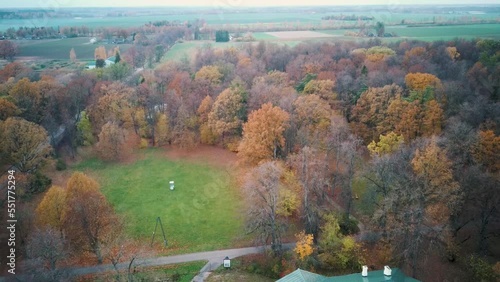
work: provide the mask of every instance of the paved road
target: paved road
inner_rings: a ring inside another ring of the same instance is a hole
[[[138,260],[134,261],[134,266],[147,267],[190,262],[203,260],[207,260],[210,262],[200,271],[200,275],[208,271],[214,270],[222,264],[223,259],[227,256],[231,259],[236,257],[264,252],[270,246],[260,246],[258,247],[253,247],[233,249],[194,253],[181,255],[169,256]],[[70,273],[74,275],[83,275],[115,270],[112,264],[107,265],[101,265],[88,267],[74,268],[70,269]],[[128,263],[121,263],[116,266],[120,269],[128,269]],[[293,247],[294,243],[285,244],[282,246],[286,249]],[[203,280],[195,280],[199,282]]]
[[[200,272],[192,281],[203,281],[206,277],[209,271],[215,270],[217,268],[222,264],[224,258],[227,256],[231,259],[236,257],[264,252],[270,246],[260,246],[258,247],[253,247],[202,252],[171,256],[167,256],[154,258],[135,260],[133,266],[138,267],[148,267],[190,262],[203,260],[207,260],[209,262],[200,271]],[[114,267],[111,263],[106,265],[100,265],[87,267],[73,268],[69,269],[69,272],[73,275],[80,275],[91,274],[108,271],[114,271]],[[128,269],[128,263],[121,263],[116,266],[119,270]],[[294,243],[283,244],[283,248],[287,249],[293,247]],[[0,277],[0,282],[5,281],[5,277]],[[22,276],[16,276],[16,277],[22,281]]]

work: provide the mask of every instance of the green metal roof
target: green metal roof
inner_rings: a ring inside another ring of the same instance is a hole
[[[325,277],[321,275],[313,273],[303,270],[299,268],[293,272],[285,276],[278,280],[276,281],[283,282],[320,282],[324,281]]]
[[[407,277],[402,271],[397,268],[392,268],[392,276],[386,276],[383,274],[383,270],[373,271],[369,271],[367,277],[362,277],[361,272],[347,275],[340,276],[328,277],[320,275],[303,270],[299,269],[276,281],[279,282],[420,282],[420,281],[410,277]]]

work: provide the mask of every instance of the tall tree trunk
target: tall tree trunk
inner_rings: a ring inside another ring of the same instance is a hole
[[[93,245],[94,252],[97,258],[98,262],[98,264],[102,264],[103,260],[103,256],[102,256],[100,243],[97,239]]]

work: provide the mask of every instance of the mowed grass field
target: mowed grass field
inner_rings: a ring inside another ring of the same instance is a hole
[[[70,49],[74,48],[78,60],[92,60],[94,57],[94,52],[97,47],[102,45],[100,44],[89,44],[89,38],[81,37],[83,38],[50,39],[52,40],[20,40],[15,42],[20,46],[20,51],[18,56],[25,57],[37,57],[46,59],[61,60],[69,60]],[[118,45],[110,44],[104,44],[106,50],[110,50],[117,46],[119,47],[122,53],[129,49],[132,44],[122,44]]]
[[[450,40],[458,37],[466,39],[485,38],[500,39],[500,24],[477,24],[473,25],[459,25],[439,26],[417,27],[396,26],[392,27],[386,27],[386,32],[395,32],[400,37],[405,37],[420,40],[430,41],[443,40]]]
[[[244,217],[243,202],[239,191],[231,175],[223,168],[195,162],[168,160],[165,156],[165,151],[158,149],[151,149],[145,151],[141,159],[129,164],[107,164],[95,159],[84,161],[76,165],[71,169],[86,172],[96,178],[101,185],[101,189],[118,214],[122,215],[125,220],[126,233],[133,238],[144,240],[149,243],[156,224],[157,217],[161,218],[168,243],[167,254],[180,253],[185,253],[229,248],[244,237],[243,224]],[[155,242],[159,247],[163,241],[159,225],[156,234]],[[169,181],[175,181],[175,191],[169,191]]]
[[[174,60],[178,61],[186,57],[191,60],[196,53],[199,48],[203,48],[204,46],[209,45],[215,49],[222,49],[232,47],[237,47],[242,44],[245,44],[245,42],[217,42],[204,40],[202,41],[189,41],[181,43],[177,43],[170,48],[164,56],[163,59],[165,61]]]

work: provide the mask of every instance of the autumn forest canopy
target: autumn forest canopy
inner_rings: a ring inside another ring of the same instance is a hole
[[[150,147],[192,149],[202,144],[223,148],[237,154],[239,175],[238,190],[248,206],[240,212],[245,218],[246,230],[261,242],[272,244],[273,279],[299,268],[339,274],[359,272],[362,264],[378,268],[388,264],[402,268],[408,275],[422,280],[495,281],[499,276],[500,238],[500,41],[492,39],[455,40],[427,42],[412,40],[382,41],[378,38],[350,41],[320,40],[303,42],[293,46],[263,41],[245,42],[221,48],[209,43],[199,47],[193,55],[176,60],[161,59],[172,45],[194,31],[182,26],[151,26],[149,30],[154,37],[138,31],[126,53],[117,48],[95,46],[96,69],[35,69],[12,55],[0,71],[0,163],[2,171],[17,170],[19,201],[34,205],[33,212],[21,220],[21,249],[30,268],[42,272],[47,281],[64,275],[58,263],[74,254],[88,251],[101,263],[118,252],[110,242],[124,232],[120,216],[100,190],[98,181],[87,174],[72,171],[65,187],[53,186],[50,177],[63,172],[68,164],[82,160],[82,151],[111,165],[127,160],[133,152]],[[50,259],[42,255],[41,240],[54,251]],[[282,243],[299,242],[292,251],[284,250]],[[230,32],[216,34],[228,42]],[[41,237],[33,237],[36,227]],[[433,275],[426,272],[425,268],[432,268]],[[104,62],[112,55],[114,62]],[[132,34],[121,36],[130,40]]]

